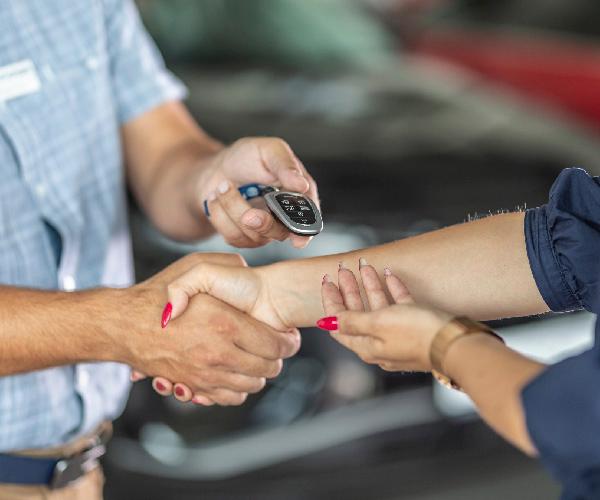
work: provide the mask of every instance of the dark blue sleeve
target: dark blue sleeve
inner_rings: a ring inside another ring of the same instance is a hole
[[[525,234],[528,257],[534,278],[541,294],[550,309],[558,312],[583,308],[596,313],[600,312],[600,182],[598,177],[592,177],[583,170],[572,168],[563,171],[552,187],[548,204],[538,208],[527,211],[525,218]]]
[[[584,491],[593,488],[597,496],[584,496],[580,498],[600,498],[600,397],[598,391],[600,379],[600,352],[596,347],[584,353],[565,360],[550,367],[526,386],[522,393],[522,398],[529,434],[539,453],[540,458],[548,470],[570,491]]]
[[[600,498],[600,392],[600,347],[599,343],[600,325],[596,325],[596,347],[584,353],[551,366],[524,388],[522,398],[528,430],[544,464],[564,484],[567,498]],[[583,308],[596,313],[600,312],[600,183],[598,177],[591,177],[582,169],[567,169],[561,173],[551,190],[549,201],[547,205],[528,211],[525,218],[525,233],[528,256],[533,275],[542,296],[552,311],[562,311]]]

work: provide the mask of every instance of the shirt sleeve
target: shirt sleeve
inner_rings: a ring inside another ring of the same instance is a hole
[[[186,98],[186,88],[165,66],[164,61],[154,42],[145,29],[133,0],[104,0],[105,24],[113,91],[120,123],[125,123],[151,109],[169,101]]]
[[[592,177],[581,169],[571,168],[563,171],[552,187],[548,204],[528,211],[525,218],[525,234],[528,257],[534,278],[541,294],[549,308],[553,311],[559,312],[583,308],[598,313],[600,308],[600,182],[598,177]]]
[[[549,471],[569,490],[594,487],[594,491],[600,495],[600,484],[593,485],[589,478],[595,479],[598,484],[597,470],[600,466],[600,404],[597,383],[600,379],[600,354],[597,346],[585,353],[565,360],[550,367],[526,386],[521,394],[529,434],[539,453],[541,460]],[[599,498],[600,496],[586,497],[581,498]]]
[[[567,169],[562,172],[552,187],[548,204],[527,212],[525,220],[525,233],[528,256],[533,275],[541,294],[551,310],[560,311],[583,308],[596,313],[600,312],[600,183],[598,178],[590,176],[583,169]],[[592,349],[551,366],[527,385],[521,393],[528,431],[543,463],[563,484],[568,492],[580,492],[592,488],[595,493],[600,493],[597,470],[600,465],[600,402],[597,389],[600,378],[600,347],[598,339],[600,325],[596,325],[596,346]]]

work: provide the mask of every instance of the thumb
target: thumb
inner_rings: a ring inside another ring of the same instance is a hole
[[[264,166],[279,182],[284,189],[294,191],[301,193],[306,193],[310,187],[308,179],[305,177],[299,161],[287,143],[280,139],[264,138],[260,147],[262,161]]]
[[[359,336],[366,335],[373,335],[375,328],[375,319],[378,313],[377,311],[372,312],[354,311],[344,311],[337,314],[338,322],[338,332],[345,335],[355,335]]]
[[[190,298],[201,293],[206,293],[242,311],[247,312],[248,304],[252,304],[258,292],[257,288],[250,279],[243,279],[249,277],[250,269],[245,267],[219,265],[206,262],[199,264],[182,275],[170,284],[167,289],[169,302],[172,306],[171,318],[173,319],[181,315],[188,306]]]

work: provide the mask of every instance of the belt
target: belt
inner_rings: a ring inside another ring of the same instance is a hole
[[[91,437],[90,444],[80,452],[68,457],[56,457],[40,458],[20,455],[0,454],[0,483],[27,485],[43,485],[53,489],[60,489],[72,483],[94,469],[99,465],[98,459],[106,453],[105,445],[110,437],[110,432],[102,432]]]

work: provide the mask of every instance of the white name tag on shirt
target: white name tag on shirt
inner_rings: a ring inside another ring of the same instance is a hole
[[[41,82],[32,60],[23,60],[12,64],[0,67],[0,101],[7,101],[19,97],[39,92],[41,88]]]

